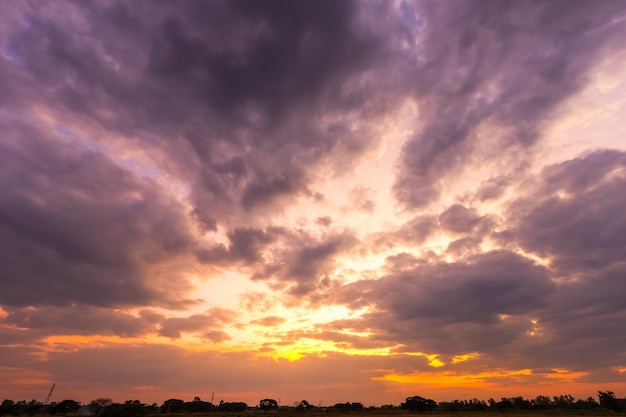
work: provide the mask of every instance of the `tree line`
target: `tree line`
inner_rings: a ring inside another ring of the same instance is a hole
[[[492,398],[487,401],[477,399],[445,401],[438,403],[434,400],[418,396],[407,397],[405,401],[399,405],[384,405],[380,407],[365,407],[359,402],[338,403],[332,406],[317,407],[304,400],[295,403],[291,406],[280,406],[276,400],[268,398],[260,400],[258,405],[251,407],[246,402],[221,402],[216,405],[203,400],[197,396],[191,401],[186,402],[181,399],[168,399],[159,406],[155,403],[150,405],[142,403],[138,400],[129,400],[122,403],[115,403],[109,398],[98,398],[85,405],[71,399],[45,404],[35,401],[15,401],[4,399],[0,405],[0,416],[11,416],[43,414],[58,415],[74,414],[78,413],[100,417],[138,417],[150,414],[193,413],[204,413],[216,411],[225,412],[242,412],[252,409],[261,410],[265,413],[285,408],[300,412],[315,410],[326,412],[339,412],[348,413],[354,411],[391,410],[397,409],[420,413],[436,411],[450,412],[463,411],[493,411],[502,412],[518,410],[608,410],[618,412],[626,412],[626,398],[617,398],[612,391],[598,391],[598,401],[592,397],[577,399],[570,395],[552,396],[554,397],[538,396],[533,399],[526,399],[521,396],[505,398],[497,401]]]
[[[585,399],[576,399],[570,395],[553,396],[552,398],[545,396],[538,396],[533,399],[526,399],[521,396],[516,397],[502,398],[499,402],[491,398],[487,401],[475,399],[465,400],[457,400],[436,403],[435,401],[418,396],[408,397],[400,407],[406,410],[418,412],[433,411],[437,410],[450,412],[463,411],[497,411],[502,412],[518,410],[538,410],[542,411],[549,410],[588,410],[586,411],[604,409],[617,412],[626,412],[626,398],[622,399],[616,397],[612,391],[598,391],[598,402],[592,396]]]

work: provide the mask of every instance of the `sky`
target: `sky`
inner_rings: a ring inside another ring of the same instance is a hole
[[[444,0],[405,0],[59,1],[38,2],[10,0],[0,4],[0,399],[43,401],[54,383],[53,401],[72,399],[85,403],[100,397],[160,404],[168,398],[239,401],[254,405],[267,396],[288,405],[304,399],[315,405],[357,401],[369,405],[398,404],[414,394],[438,400],[569,394],[582,399],[607,389],[626,397],[626,2],[619,0]]]

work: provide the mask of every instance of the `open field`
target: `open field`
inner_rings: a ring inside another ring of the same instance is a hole
[[[541,411],[511,411],[502,413],[497,411],[478,411],[440,412],[410,413],[403,410],[373,410],[347,413],[332,411],[329,413],[316,411],[303,413],[286,411],[272,412],[266,413],[270,417],[325,417],[329,416],[340,417],[411,417],[422,416],[426,417],[430,416],[435,417],[498,417],[502,416],[517,417],[567,417],[582,416],[586,417],[603,416],[619,416],[623,414],[611,411],[599,410],[592,411],[586,410],[573,410],[567,411],[563,410]],[[261,411],[247,411],[238,413],[234,412],[229,413],[223,412],[197,413],[170,413],[170,417],[239,417],[252,414],[261,416],[265,414]],[[167,414],[159,413],[149,414],[143,417],[165,417]],[[80,414],[69,413],[65,417],[86,417]],[[49,414],[34,415],[34,417],[50,417]]]
[[[619,416],[623,414],[604,409],[594,410],[513,410],[504,412],[500,412],[495,410],[477,411],[437,411],[420,413],[397,409],[393,410],[375,409],[367,409],[360,411],[343,412],[331,409],[329,412],[315,410],[303,412],[298,412],[291,410],[283,410],[268,412],[267,415],[271,417],[323,417],[327,416],[342,417],[411,417],[422,416],[426,417],[430,416],[437,417],[496,417],[500,416],[521,417],[527,416],[538,417],[573,416]],[[216,412],[214,413],[202,413],[197,415],[204,417],[232,417],[241,413],[226,413]],[[263,414],[263,411],[248,411],[245,413]]]

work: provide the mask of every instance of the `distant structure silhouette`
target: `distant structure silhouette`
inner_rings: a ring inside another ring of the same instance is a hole
[[[53,383],[49,391],[43,404],[49,404],[51,397],[56,385],[57,384]]]

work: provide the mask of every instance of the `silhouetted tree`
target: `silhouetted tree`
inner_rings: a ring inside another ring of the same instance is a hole
[[[193,412],[207,412],[213,410],[213,404],[209,402],[203,401],[197,395],[193,401],[185,403],[183,407],[184,411]]]
[[[418,396],[413,396],[411,397],[407,397],[405,401],[401,406],[403,410],[404,409],[414,412],[422,413],[426,411],[432,411],[436,408],[437,404],[434,400],[430,399],[426,399],[422,397]]]
[[[101,413],[101,417],[140,417],[148,413],[149,409],[145,404],[143,404],[138,400],[127,400],[122,404],[118,403],[114,403],[107,406]]]
[[[332,408],[339,410],[341,412],[349,412],[352,410],[352,406],[350,402],[345,402],[347,403],[339,403],[335,404]]]
[[[106,407],[112,403],[112,401],[110,398],[106,398],[102,397],[91,401],[88,405],[89,410],[98,416],[103,410]]]
[[[218,408],[220,411],[229,412],[241,412],[245,411],[248,407],[247,403],[241,402],[228,402],[220,401]]]
[[[41,413],[43,406],[43,404],[35,399],[32,399],[31,401],[25,404],[22,408],[22,412],[25,412],[27,415],[32,416]]]
[[[278,404],[276,400],[272,399],[262,399],[259,403],[259,408],[263,410],[266,414],[268,410],[278,409]]]
[[[454,412],[457,411],[483,411],[487,409],[487,404],[483,401],[475,398],[470,400],[454,400],[450,402],[441,402],[437,404],[437,410]]]
[[[538,396],[534,399],[530,400],[533,409],[542,410],[546,410],[552,408],[553,406],[552,402],[549,397],[545,396]]]
[[[553,399],[554,405],[556,408],[566,410],[573,409],[575,400],[574,397],[568,394],[569,395],[554,396]]]
[[[74,400],[67,399],[57,403],[53,404],[50,408],[50,412],[54,414],[59,413],[65,416],[69,412],[75,412],[82,406],[78,402]]]
[[[611,391],[601,392],[603,391],[598,391],[599,402],[601,406],[609,410],[620,412],[622,411],[619,400],[615,396],[615,394]]]
[[[4,399],[0,405],[0,416],[9,415],[15,414],[14,413],[15,404],[14,401],[8,399]]]
[[[513,403],[513,407],[514,409],[523,410],[527,410],[531,408],[532,406],[531,402],[525,399],[521,396],[517,397],[515,397],[509,400]]]
[[[498,411],[503,412],[508,411],[513,409],[513,402],[508,398],[502,398],[501,401],[500,401],[496,404]]]
[[[599,407],[599,405],[595,400],[593,397],[589,397],[585,400],[581,399],[577,400],[574,407],[580,410],[593,410]]]
[[[185,402],[183,400],[179,399],[169,399],[165,401],[164,402],[160,407],[161,413],[176,413],[181,412],[183,411]]]
[[[315,407],[308,402],[309,401],[303,400],[302,399],[296,408],[297,411],[301,411],[303,412],[311,409]]]

